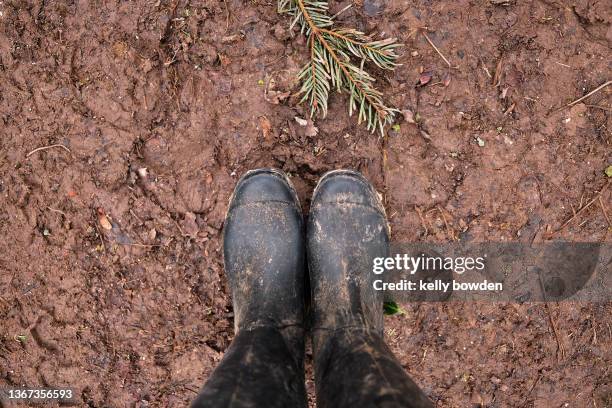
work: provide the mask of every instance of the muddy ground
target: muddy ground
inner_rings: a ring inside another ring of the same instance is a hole
[[[487,1],[413,1],[359,0],[338,18],[339,23],[396,37],[403,43],[401,66],[393,73],[376,72],[378,83],[392,105],[419,114],[419,126],[404,122],[384,138],[368,133],[347,115],[345,95],[333,95],[328,118],[315,120],[319,135],[310,138],[293,118],[308,115],[296,96],[282,94],[298,90],[294,78],[305,59],[304,38],[291,38],[285,17],[277,15],[274,1],[38,1],[2,0],[0,12],[0,387],[66,385],[76,388],[80,407],[179,407],[191,400],[223,355],[233,336],[233,315],[222,266],[220,238],[228,198],[240,173],[259,166],[275,166],[290,173],[306,209],[315,181],[327,170],[344,167],[361,170],[383,194],[395,241],[448,241],[456,239],[483,241],[541,240],[610,241],[611,194],[603,170],[612,163],[610,86],[568,109],[557,109],[611,80],[612,11],[605,1],[546,0],[495,5]],[[386,338],[408,372],[439,407],[612,407],[610,379],[611,304],[404,304],[406,314],[386,318]],[[453,67],[448,66],[416,29],[422,27]],[[434,72],[431,83],[414,88],[422,70]],[[349,5],[349,1],[331,3],[332,13]],[[595,198],[591,204],[564,227],[565,221]]]

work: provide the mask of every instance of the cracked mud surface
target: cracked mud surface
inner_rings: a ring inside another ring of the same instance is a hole
[[[563,229],[558,228],[607,184],[602,170],[611,163],[610,87],[567,109],[556,109],[610,80],[611,13],[604,2],[580,1],[509,2],[509,6],[495,6],[487,2],[451,2],[362,0],[340,16],[339,22],[364,30],[383,32],[404,42],[400,67],[377,82],[394,106],[420,114],[420,128],[404,122],[384,140],[368,133],[347,115],[344,95],[331,96],[329,117],[315,121],[320,134],[309,138],[293,118],[307,115],[295,96],[283,99],[283,92],[297,90],[294,78],[306,56],[303,38],[290,39],[285,18],[276,14],[274,2],[159,1],[95,2],[0,0],[0,386],[70,385],[77,389],[80,406],[182,406],[193,397],[222,356],[233,336],[233,316],[222,267],[220,233],[229,197],[239,175],[254,167],[275,166],[291,174],[305,211],[316,181],[327,169],[348,168],[360,170],[382,192],[395,241],[470,239],[475,241],[542,240],[611,241],[603,207],[610,202],[610,190]],[[610,405],[610,304],[433,304],[405,305],[406,315],[386,319],[386,339],[410,375],[440,407],[488,406],[493,407],[602,407]],[[428,25],[430,38],[452,63],[450,70],[415,28]],[[434,71],[431,84],[415,90],[421,69]],[[332,12],[342,10],[349,2],[332,2]],[[25,156],[37,148],[58,144],[68,148],[53,147]],[[449,71],[450,86],[438,85]]]

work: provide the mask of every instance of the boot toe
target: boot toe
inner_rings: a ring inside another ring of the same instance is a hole
[[[231,202],[230,209],[240,206],[254,203],[269,202],[278,202],[292,204],[299,206],[294,190],[285,174],[278,170],[274,169],[258,169],[247,172],[239,181],[237,185]]]
[[[371,207],[379,211],[384,214],[384,209],[377,193],[366,179],[360,173],[349,170],[337,170],[325,174],[320,181],[314,193],[312,201],[313,205],[324,204],[350,204],[361,205]]]

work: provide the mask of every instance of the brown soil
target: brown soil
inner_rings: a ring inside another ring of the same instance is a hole
[[[220,235],[228,198],[240,173],[255,167],[274,166],[289,172],[305,205],[319,176],[328,169],[353,168],[363,172],[384,196],[396,241],[471,239],[496,241],[564,239],[582,241],[610,241],[610,189],[559,232],[564,222],[608,184],[602,170],[612,162],[610,86],[571,108],[556,110],[610,80],[611,8],[603,1],[509,1],[507,6],[478,2],[361,0],[338,18],[344,24],[397,37],[404,44],[400,67],[392,74],[377,73],[379,85],[393,105],[419,114],[420,127],[406,123],[383,139],[368,133],[347,115],[344,95],[333,95],[328,118],[315,121],[320,133],[312,138],[293,119],[308,112],[293,95],[283,100],[283,92],[297,90],[294,78],[305,58],[303,38],[290,38],[285,17],[277,15],[274,1],[168,1],[95,2],[6,0],[0,2],[0,386],[69,385],[76,388],[82,407],[183,406],[193,398],[222,356],[233,336],[232,308],[223,274]],[[440,407],[612,407],[610,382],[611,304],[451,304],[404,305],[406,315],[387,318],[387,340],[409,373]],[[452,63],[451,70],[415,28],[429,26],[429,37]],[[426,87],[414,88],[421,70],[432,70],[435,76]],[[33,149],[58,144],[69,148],[53,147],[27,155]],[[332,2],[333,13],[349,4]],[[450,85],[441,84],[449,73]]]

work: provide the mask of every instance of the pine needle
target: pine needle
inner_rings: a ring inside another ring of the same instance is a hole
[[[278,13],[291,15],[290,30],[297,26],[308,39],[309,61],[301,70],[298,75],[301,85],[302,102],[308,102],[311,108],[311,118],[319,114],[323,117],[327,115],[329,93],[331,89],[349,94],[349,115],[357,114],[358,123],[365,123],[368,130],[374,132],[377,128],[383,136],[385,126],[393,123],[397,109],[386,106],[382,98],[383,94],[374,87],[375,79],[363,68],[367,62],[385,70],[393,70],[398,65],[395,50],[399,45],[394,38],[375,40],[361,32],[348,28],[333,28],[334,16],[328,16],[328,1],[302,0],[278,0]]]

